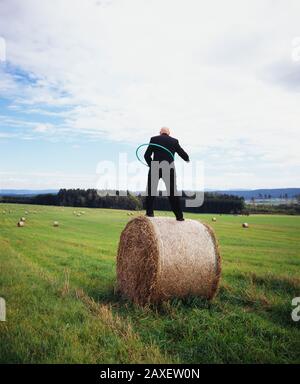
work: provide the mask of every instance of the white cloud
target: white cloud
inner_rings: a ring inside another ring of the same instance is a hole
[[[95,174],[87,174],[85,175],[73,173],[55,172],[0,172],[0,189],[19,189],[21,184],[23,189],[49,189],[72,188],[76,187],[79,188],[87,188],[85,187],[95,188],[97,184],[97,178]]]
[[[34,129],[35,132],[42,133],[48,133],[52,131],[53,129],[53,125],[51,124],[38,124]]]
[[[1,24],[0,33],[6,40],[8,62],[30,74],[35,83],[21,82],[12,74],[1,71],[0,94],[10,96],[14,105],[26,111],[44,111],[45,116],[54,112],[47,111],[48,106],[62,108],[59,113],[65,120],[55,126],[48,123],[37,125],[33,117],[32,130],[35,134],[81,134],[134,143],[144,142],[163,125],[169,126],[191,152],[207,161],[207,169],[212,163],[222,184],[233,174],[220,173],[224,163],[235,168],[236,182],[253,178],[260,180],[262,186],[267,183],[268,175],[262,165],[277,169],[284,166],[288,176],[300,165],[300,155],[298,150],[300,118],[299,110],[300,64],[291,61],[294,37],[299,36],[299,20],[300,4],[297,0],[279,1],[207,1],[155,0],[151,1],[131,0],[100,1],[60,0],[42,1],[36,0],[5,0],[0,3]],[[286,179],[288,185],[300,182],[295,175]],[[213,184],[214,179],[211,174],[206,181]]]

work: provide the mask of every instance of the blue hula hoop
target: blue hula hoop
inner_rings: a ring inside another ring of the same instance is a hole
[[[136,150],[136,156],[139,161],[144,165],[148,166],[148,164],[144,163],[140,158],[138,154],[139,149],[144,146],[153,146],[158,147],[163,149],[170,154],[173,160],[175,160],[175,158],[173,154],[170,150],[163,146],[158,144],[152,143],[143,143],[145,144],[141,144]]]

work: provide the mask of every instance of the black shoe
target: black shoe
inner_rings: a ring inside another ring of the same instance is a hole
[[[147,214],[144,216],[150,217],[154,217],[154,216],[153,212],[152,214]]]
[[[176,218],[177,221],[184,221],[186,220],[182,217],[180,218]]]

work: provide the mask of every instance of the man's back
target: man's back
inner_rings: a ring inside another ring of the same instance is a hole
[[[149,144],[156,144],[162,146],[168,150],[174,155],[176,153],[186,161],[189,161],[189,157],[185,151],[180,147],[178,140],[166,134],[162,134],[157,136],[152,137]],[[162,148],[158,147],[154,145],[149,145],[149,146],[145,154],[145,160],[150,167],[151,161],[156,161],[160,162],[165,161],[172,163],[174,160],[170,153]],[[154,155],[152,159],[152,154]]]

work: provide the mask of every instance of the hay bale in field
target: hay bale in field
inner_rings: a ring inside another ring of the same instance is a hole
[[[24,227],[25,226],[25,222],[23,221],[19,221],[17,224],[18,227]]]
[[[216,222],[217,221],[216,217],[213,217],[212,220],[214,222]]]
[[[128,222],[120,237],[117,260],[117,283],[116,290],[134,302],[141,305],[158,302],[174,297],[184,297],[190,295],[195,295],[210,299],[216,294],[221,272],[221,260],[216,239],[213,231],[209,226],[194,220],[187,220],[179,222],[172,218],[160,217],[151,218],[143,216],[139,216]]]
[[[80,217],[82,215],[79,213],[78,212],[77,217]]]
[[[243,223],[242,226],[244,228],[249,228],[249,227],[248,223]]]
[[[54,221],[53,226],[55,227],[59,227],[59,222],[58,221]]]
[[[25,217],[21,217],[20,220],[20,221],[25,222],[26,220],[26,218]]]

